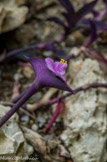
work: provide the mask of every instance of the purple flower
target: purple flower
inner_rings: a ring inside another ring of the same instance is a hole
[[[65,73],[65,71],[67,67],[67,63],[64,63],[63,60],[61,64],[61,62],[55,62],[50,58],[46,58],[45,61],[48,68],[50,70],[57,76],[58,76],[63,80],[66,82],[66,80],[64,76],[63,76]]]
[[[23,94],[12,108],[0,121],[0,127],[17,111],[30,97],[43,88],[48,87],[57,88],[63,90],[72,92],[74,95],[74,91],[66,84],[66,82],[61,79],[65,72],[65,67],[63,67],[68,65],[64,64],[66,65],[60,65],[62,64],[58,62],[51,64],[50,64],[49,60],[51,60],[49,57],[47,62],[47,60],[45,61],[41,59],[35,58],[30,58],[26,57],[27,59],[31,64],[33,68],[36,75],[36,77],[30,88],[24,93]],[[55,64],[54,68],[52,68],[51,65],[53,65]],[[48,65],[47,67],[47,63],[49,63]],[[59,76],[61,77],[57,77],[58,76]],[[51,68],[51,71],[50,69]]]
[[[40,86],[40,88],[49,87],[56,88],[67,91],[73,92],[71,88],[67,85],[65,81],[60,78],[62,78],[61,74],[64,74],[64,72],[60,74],[60,73],[57,72],[57,77],[56,75],[52,70],[51,71],[47,65],[49,63],[45,63],[47,62],[41,59],[35,58],[27,58],[28,60],[31,64],[35,72],[36,76],[35,80],[34,81],[35,88],[37,85],[37,87]],[[48,58],[48,59],[52,60],[49,58]],[[64,64],[65,66],[67,65],[65,64]],[[58,63],[59,65],[59,62]]]

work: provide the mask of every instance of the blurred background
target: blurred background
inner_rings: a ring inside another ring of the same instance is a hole
[[[50,100],[68,93],[52,88],[45,88],[29,99],[25,105],[29,109],[20,109],[9,121],[8,125],[4,126],[0,131],[0,157],[4,156],[5,157],[11,156],[12,157],[19,157],[19,156],[26,157],[28,161],[35,161],[29,157],[34,157],[37,162],[46,162],[50,161],[55,162],[59,161],[64,162],[106,162],[107,157],[106,152],[107,114],[106,110],[107,106],[107,90],[103,88],[90,89],[86,91],[82,91],[75,95],[64,99],[65,107],[64,111],[60,115],[54,123],[49,133],[45,135],[45,130],[56,108],[57,104],[53,105],[46,105]],[[46,49],[41,50],[37,48],[36,45],[41,43],[48,42],[57,41],[64,32],[63,27],[55,23],[56,22],[47,21],[47,18],[52,17],[61,18],[66,24],[64,17],[60,14],[65,11],[64,7],[60,4],[58,0],[0,0],[0,118],[13,106],[13,99],[28,89],[31,85],[35,77],[35,74],[29,63],[26,62],[24,56],[27,55],[32,57],[36,57],[44,59],[49,57],[58,62],[63,57],[78,53],[80,48],[89,37],[91,33],[90,30],[82,28],[70,33],[67,39],[54,46],[62,52],[58,54],[54,51]],[[101,65],[98,60],[82,52],[81,51],[79,56],[71,59],[65,76],[68,84],[73,90],[83,85],[91,83],[107,83],[107,63],[105,67],[105,72],[101,67]],[[90,47],[90,49],[96,51],[107,60],[107,29]],[[30,45],[35,45],[34,50],[21,51],[14,59],[14,56],[6,60],[8,54],[11,55],[11,51],[32,46]],[[76,1],[70,0],[72,3],[76,11],[87,3],[93,2],[90,0],[74,0]],[[94,9],[99,12],[103,11],[105,7],[103,0],[99,0]],[[104,17],[104,22],[107,22],[107,12]],[[88,18],[93,16],[91,13],[86,16]],[[20,157],[19,161],[21,161]]]

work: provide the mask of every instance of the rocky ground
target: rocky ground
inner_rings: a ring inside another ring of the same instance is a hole
[[[106,162],[107,157],[106,154],[106,144],[107,122],[106,112],[107,104],[107,90],[100,88],[92,89],[80,92],[74,96],[65,99],[66,107],[64,111],[56,121],[48,134],[45,133],[46,128],[56,107],[56,104],[51,106],[43,106],[36,110],[39,105],[47,103],[51,99],[66,93],[52,88],[46,88],[36,94],[28,100],[27,104],[30,111],[21,109],[4,125],[0,131],[0,156],[17,158],[21,156],[23,157],[30,158],[34,157],[34,160],[30,159],[27,161],[48,162]],[[62,28],[56,24],[51,22],[47,22],[46,19],[50,16],[55,16],[60,17],[60,13],[63,11],[63,7],[54,0],[38,0],[34,1],[30,0],[1,0],[0,3],[0,61],[7,51],[24,47],[33,44],[50,41],[57,40],[63,32]],[[0,63],[0,118],[10,109],[13,104],[11,100],[29,87],[34,79],[35,75],[32,69],[28,66],[24,66],[18,61],[16,62]],[[104,71],[102,71],[97,61],[92,59],[82,53],[76,58],[70,60],[66,75],[68,85],[74,89],[84,84],[96,82],[103,83],[107,83],[107,77]],[[69,36],[66,41],[61,43],[60,48],[66,51],[66,54],[75,53],[87,38],[87,34],[84,34],[84,30],[78,30]],[[99,39],[91,46],[107,58],[107,40],[103,41]],[[54,59],[58,59],[53,52],[47,51],[35,51],[36,57],[43,58],[50,57]],[[82,1],[77,0],[73,3],[76,9],[83,5]],[[101,0],[95,9],[100,10],[105,7],[104,6]],[[13,161],[21,161],[21,159],[13,159]]]

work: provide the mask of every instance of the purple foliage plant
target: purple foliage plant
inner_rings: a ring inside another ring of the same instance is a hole
[[[103,0],[106,6],[105,10],[100,13],[95,12],[97,13],[95,17],[95,13],[94,16],[94,18],[89,19],[84,17],[89,13],[93,13],[95,5],[97,4],[98,0],[95,0],[87,4],[86,4],[81,8],[77,11],[75,11],[75,10],[72,3],[68,0],[58,0],[63,6],[65,8],[66,12],[62,12],[62,16],[65,18],[66,22],[66,23],[62,20],[59,18],[55,17],[51,17],[46,20],[51,21],[52,21],[60,25],[64,28],[64,35],[58,40],[61,41],[62,41],[66,39],[69,35],[69,34],[78,29],[82,27],[83,28],[90,29],[91,31],[90,26],[90,20],[95,24],[96,28],[100,34],[102,32],[105,30],[107,30],[107,23],[103,22],[102,20],[105,15],[107,12],[107,0]],[[101,13],[104,12],[103,14]]]
[[[60,41],[55,41],[47,42],[29,46],[27,47],[8,52],[3,61],[4,62],[11,61],[22,60],[30,62],[31,65],[34,71],[36,76],[30,88],[25,92],[24,92],[14,99],[15,103],[13,107],[12,107],[0,121],[0,127],[2,127],[6,122],[19,108],[23,106],[28,99],[43,88],[48,87],[56,88],[60,90],[68,91],[69,93],[58,98],[58,97],[53,99],[46,104],[47,105],[51,105],[57,102],[57,106],[55,111],[47,127],[46,132],[47,133],[48,133],[53,124],[59,115],[61,114],[65,107],[65,104],[64,99],[81,91],[85,91],[89,89],[90,88],[96,88],[98,87],[107,88],[107,84],[105,83],[97,83],[87,84],[77,88],[78,89],[72,90],[67,84],[67,82],[64,76],[66,72],[66,68],[68,67],[68,63],[67,62],[71,58],[75,58],[75,55],[73,54],[68,57],[65,58],[66,53],[63,51],[58,49],[55,45],[60,43],[66,39],[69,35],[71,33],[79,28],[90,29],[90,36],[88,40],[82,45],[78,54],[76,57],[80,54],[81,51],[85,53],[87,55],[95,59],[99,62],[101,68],[106,72],[107,72],[107,59],[106,59],[97,52],[88,48],[103,32],[107,31],[107,22],[103,21],[104,18],[107,13],[107,0],[103,0],[103,1],[105,5],[105,9],[99,13],[99,12],[95,11],[94,8],[98,1],[99,0],[94,0],[88,4],[84,4],[84,6],[77,11],[75,11],[75,10],[72,3],[68,0],[58,0],[63,6],[65,9],[67,11],[62,13],[65,19],[65,21],[62,20],[56,17],[52,17],[48,18],[48,21],[53,21],[60,25],[64,28],[64,35],[58,40]],[[32,58],[32,54],[26,53],[33,50],[39,50],[44,50],[51,51],[56,54],[59,58],[64,58],[66,59],[61,59],[61,61],[58,61],[54,62],[51,58],[47,58],[44,60],[37,58]],[[93,18],[86,18],[85,16],[90,13],[93,14]],[[20,53],[24,53],[22,54],[20,56]]]

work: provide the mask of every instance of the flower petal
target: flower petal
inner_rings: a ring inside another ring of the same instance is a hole
[[[65,70],[67,66],[67,62],[66,64],[62,64],[59,62],[55,62],[55,66],[54,64],[55,68],[55,70],[56,70],[60,72],[63,70]]]
[[[60,72],[61,75],[65,75],[65,69]]]
[[[55,72],[56,70],[57,72],[61,70],[61,67],[64,65],[59,62],[55,62],[54,65]]]
[[[49,69],[54,72],[54,61],[50,58],[46,58],[45,61],[48,68]]]

